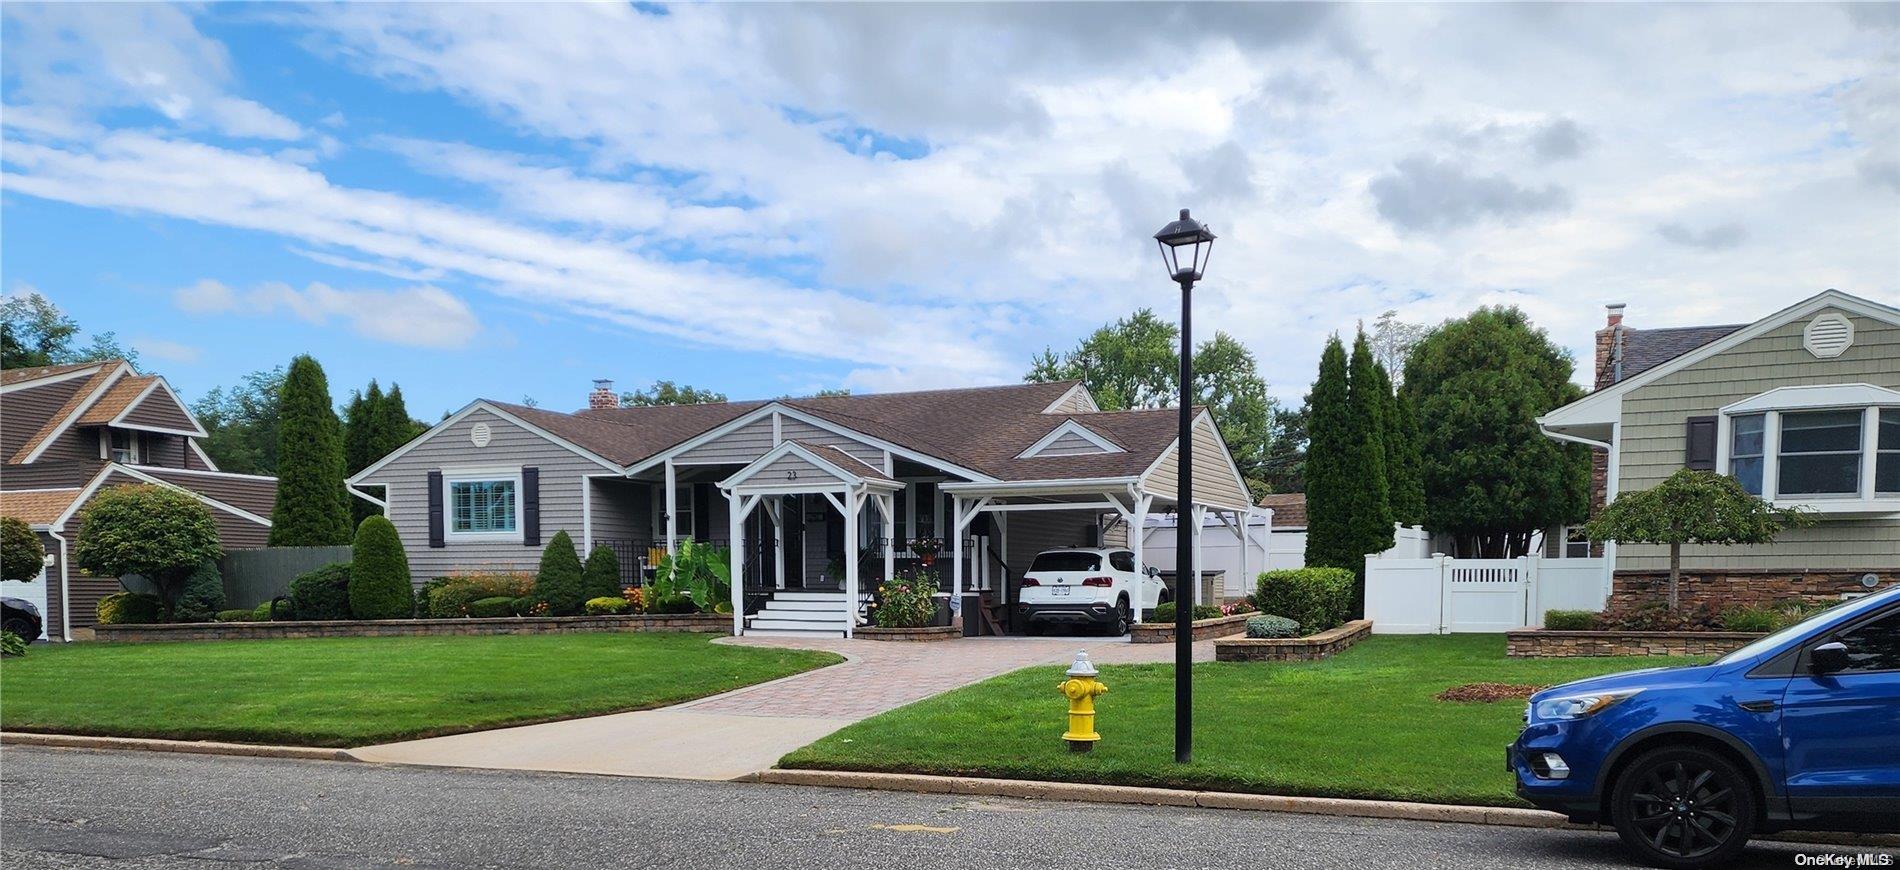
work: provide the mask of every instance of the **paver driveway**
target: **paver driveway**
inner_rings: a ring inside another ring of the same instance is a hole
[[[1172,661],[1172,644],[1139,645],[1109,638],[980,638],[924,643],[747,636],[715,642],[828,650],[848,657],[844,663],[672,707],[373,746],[351,751],[361,760],[378,762],[706,779],[733,779],[771,766],[785,754],[855,721],[967,684],[1029,665],[1066,662],[1083,649],[1099,664]],[[1195,644],[1196,661],[1212,660],[1212,642]]]

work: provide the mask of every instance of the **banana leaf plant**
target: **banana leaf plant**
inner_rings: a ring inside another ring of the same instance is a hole
[[[676,553],[663,558],[657,567],[651,588],[654,601],[659,602],[683,596],[691,600],[698,611],[705,613],[730,613],[731,575],[729,548],[688,540],[679,542]]]

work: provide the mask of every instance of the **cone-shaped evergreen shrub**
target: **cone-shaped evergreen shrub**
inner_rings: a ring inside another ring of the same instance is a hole
[[[348,584],[348,595],[351,612],[356,619],[392,619],[409,618],[415,613],[410,573],[403,547],[394,526],[385,516],[374,515],[365,519],[359,527],[352,547],[352,569]]]
[[[284,384],[280,406],[278,487],[269,539],[271,546],[323,546],[347,543],[350,538],[350,510],[343,485],[345,462],[341,425],[333,409],[326,378],[320,365],[307,354],[293,359]]]
[[[183,590],[175,607],[174,620],[180,622],[200,622],[211,621],[218,612],[224,610],[226,601],[221,574],[216,562],[207,560],[185,580]]]
[[[583,566],[570,536],[564,531],[559,531],[550,540],[541,559],[534,585],[533,596],[548,605],[550,614],[559,616],[580,614],[587,596],[583,589]]]
[[[617,555],[611,548],[603,544],[595,546],[586,561],[583,577],[583,601],[602,597],[617,598],[621,596],[620,568]]]

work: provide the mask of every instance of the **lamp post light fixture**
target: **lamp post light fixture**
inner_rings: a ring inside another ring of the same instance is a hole
[[[1175,732],[1175,762],[1188,763],[1191,759],[1192,696],[1191,677],[1192,653],[1193,590],[1199,586],[1198,569],[1194,559],[1190,522],[1196,521],[1192,505],[1192,465],[1193,377],[1191,315],[1191,294],[1194,283],[1202,279],[1215,237],[1207,227],[1191,218],[1188,209],[1180,209],[1179,219],[1166,225],[1154,235],[1171,279],[1181,286],[1178,444],[1177,448],[1176,549],[1176,578],[1174,600],[1176,609]]]

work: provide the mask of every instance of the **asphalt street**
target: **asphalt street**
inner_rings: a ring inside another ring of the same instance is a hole
[[[1558,868],[1631,866],[1610,834],[1213,810],[1077,804],[768,785],[168,754],[9,747],[0,751],[0,866],[14,868],[430,867],[802,868],[1112,870],[1167,868]],[[1797,854],[1855,850],[1767,842],[1750,847],[1744,867],[1792,867]]]

